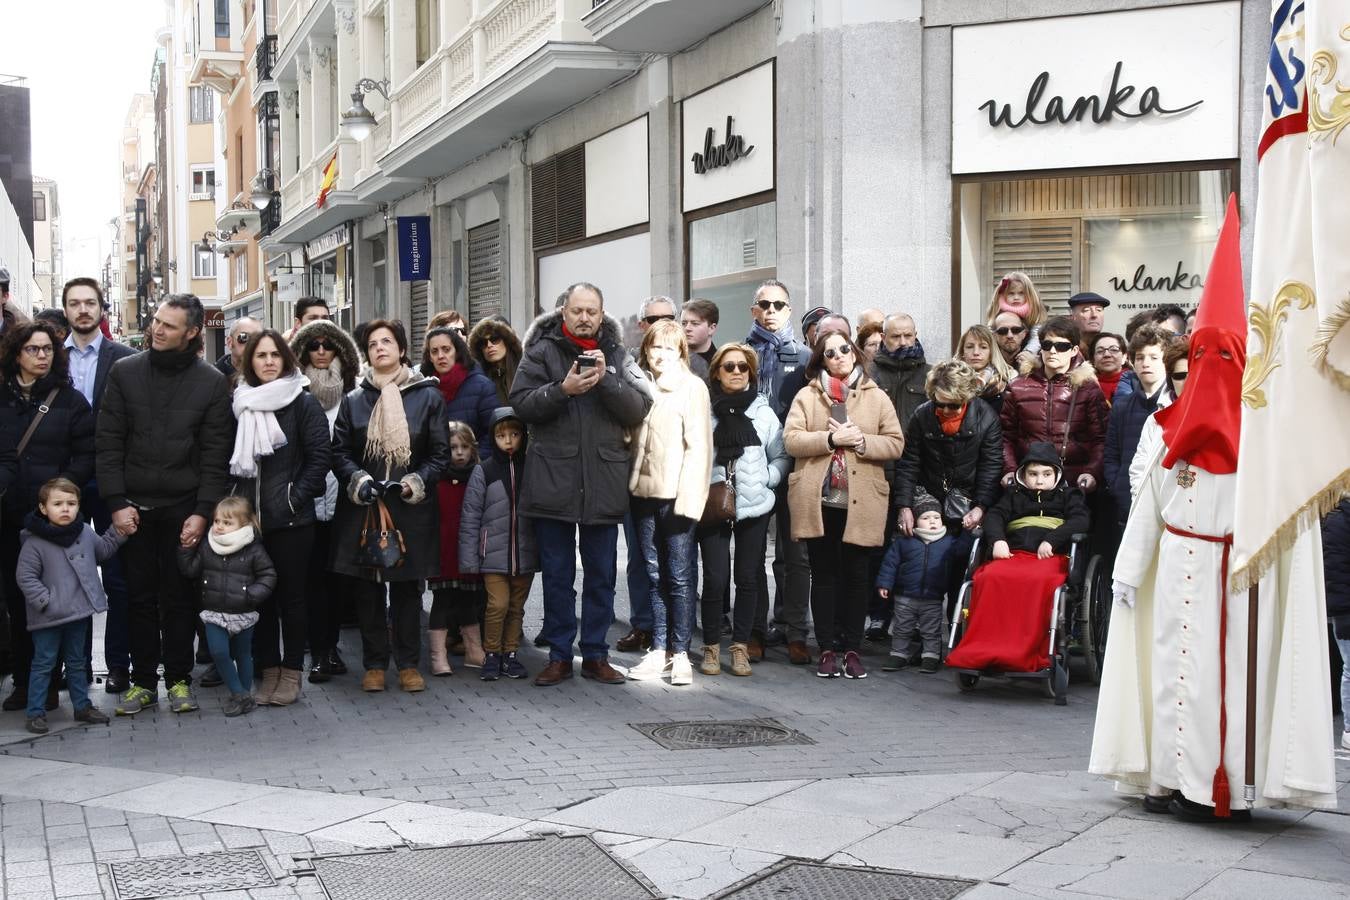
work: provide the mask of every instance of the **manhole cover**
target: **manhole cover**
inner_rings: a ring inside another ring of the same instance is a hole
[[[535,900],[542,897],[577,897],[593,900],[649,900],[660,895],[644,880],[587,836],[576,836],[322,857],[314,857],[313,865],[323,891],[333,900],[455,900],[462,897],[477,900]]]
[[[634,728],[669,750],[720,749],[747,747],[815,744],[815,742],[800,732],[769,718],[725,721],[695,721],[631,724]]]
[[[109,872],[116,897],[120,900],[130,900],[237,890],[275,885],[275,881],[263,858],[254,850],[136,859],[110,863]]]
[[[950,900],[976,884],[971,881],[920,876],[882,869],[815,864],[795,861],[784,861],[734,885],[714,897],[738,900],[782,900],[785,896],[797,900],[836,900],[841,897],[857,900]]]

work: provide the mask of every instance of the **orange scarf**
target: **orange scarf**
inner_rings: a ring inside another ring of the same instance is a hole
[[[943,434],[947,436],[953,436],[957,434],[961,426],[968,404],[955,411],[945,410],[934,405],[934,411]]]

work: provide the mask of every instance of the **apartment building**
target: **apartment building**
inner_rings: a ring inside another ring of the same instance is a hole
[[[38,287],[38,294],[34,298],[34,309],[60,306],[60,292],[64,283],[62,242],[59,197],[56,181],[36,175],[32,178],[33,190],[32,204],[33,218],[33,274]]]
[[[124,120],[121,138],[120,176],[121,184],[120,218],[114,258],[120,285],[120,305],[114,316],[122,334],[128,335],[140,332],[139,316],[145,301],[152,293],[142,285],[142,278],[149,280],[148,259],[138,260],[138,250],[144,253],[149,223],[149,205],[143,191],[143,182],[155,166],[156,155],[154,97],[153,93],[137,93],[131,98]]]

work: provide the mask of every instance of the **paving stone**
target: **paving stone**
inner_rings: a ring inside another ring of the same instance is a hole
[[[680,796],[642,788],[625,788],[547,816],[550,821],[587,828],[608,830],[651,837],[671,838],[743,809],[740,805],[720,801]]]
[[[169,816],[189,817],[248,799],[262,797],[278,789],[238,784],[221,780],[192,777],[179,777],[154,782],[134,789],[105,795],[89,801],[91,805]]]
[[[323,792],[307,792],[290,789],[272,789],[253,798],[215,808],[201,814],[200,818],[211,822],[299,834],[319,829],[368,814],[393,805],[395,801]]]
[[[977,796],[965,796],[952,799],[905,820],[904,824],[912,827],[967,834],[975,834],[1026,841],[1045,846],[1053,846],[1067,840],[1106,818],[1106,814],[1093,808],[1051,807],[1035,804]]]
[[[1350,886],[1350,816],[1315,811],[1295,825],[1267,841],[1236,864],[1240,868],[1334,882]]]
[[[1188,896],[1194,900],[1268,900],[1272,898],[1289,897],[1301,900],[1331,900],[1350,896],[1350,885],[1343,881],[1337,882],[1320,881],[1239,869],[1231,869],[1221,873],[1201,888]]]
[[[667,840],[658,846],[633,855],[629,860],[663,892],[673,898],[704,898],[777,862],[781,857],[775,854],[735,847],[714,847],[703,844]]]
[[[68,767],[45,776],[31,778],[5,786],[5,792],[39,800],[83,804],[93,799],[129,789],[165,781],[167,776],[156,773],[147,773],[102,766],[87,765],[79,767]]]
[[[794,811],[803,815],[828,817],[839,815],[863,819],[879,824],[893,824],[905,820],[919,811],[933,807],[949,799],[946,792],[925,792],[898,785],[888,780],[858,779],[829,779],[815,782],[773,797],[763,802],[764,807]]]
[[[827,860],[834,863],[880,867],[931,875],[988,880],[1044,850],[1048,845],[1000,837],[917,828],[906,825],[896,825],[851,844]]]
[[[880,830],[881,826],[864,820],[840,816],[830,818],[805,815],[795,811],[759,806],[746,808],[678,836],[679,840],[756,850],[766,853],[815,859],[822,859]]]

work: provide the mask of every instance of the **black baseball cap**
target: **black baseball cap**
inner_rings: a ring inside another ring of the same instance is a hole
[[[1081,292],[1074,295],[1067,301],[1070,308],[1082,305],[1098,305],[1104,307],[1110,306],[1110,301],[1095,292]]]
[[[822,306],[816,306],[806,311],[802,317],[802,325],[803,331],[810,328],[823,318],[832,312],[829,308]]]
[[[10,272],[6,267],[0,266],[0,285],[7,289],[11,280]]]

